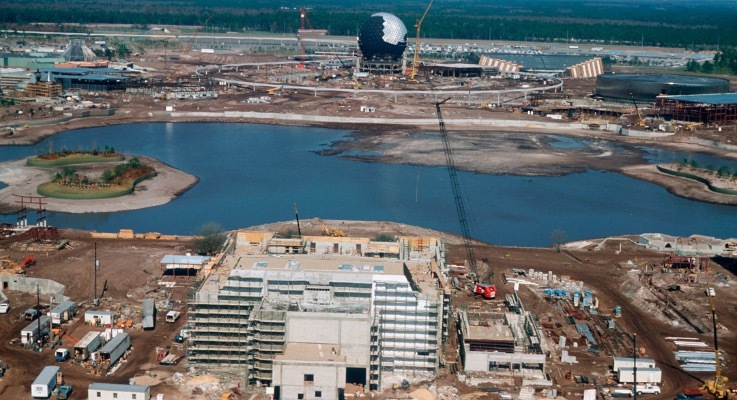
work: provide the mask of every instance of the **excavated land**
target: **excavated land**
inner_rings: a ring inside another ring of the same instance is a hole
[[[710,330],[699,334],[685,322],[675,325],[667,320],[667,307],[659,299],[664,285],[674,279],[674,273],[662,273],[652,267],[660,264],[664,255],[644,249],[627,241],[609,241],[599,250],[594,250],[598,240],[588,242],[572,244],[562,249],[499,247],[477,244],[475,251],[478,258],[485,258],[495,273],[494,281],[499,289],[495,302],[473,297],[462,285],[453,292],[454,309],[473,309],[503,306],[504,296],[513,290],[512,284],[504,284],[502,276],[513,277],[513,268],[549,271],[573,281],[581,281],[600,301],[599,314],[585,316],[600,343],[597,354],[589,351],[580,336],[565,322],[567,305],[556,300],[546,299],[538,287],[523,285],[519,293],[525,307],[538,315],[544,330],[553,344],[561,334],[582,345],[567,350],[580,361],[568,366],[556,361],[560,354],[554,352],[548,369],[557,389],[564,393],[581,393],[595,383],[607,383],[612,356],[631,355],[631,335],[636,334],[642,357],[654,358],[664,373],[664,399],[686,386],[693,386],[710,376],[690,375],[680,370],[674,358],[672,344],[664,339],[669,336],[697,337],[712,344]],[[137,383],[152,385],[152,393],[163,393],[167,396],[201,399],[218,398],[222,391],[238,385],[237,379],[220,381],[212,376],[190,376],[183,363],[173,366],[160,366],[156,361],[156,348],[167,348],[174,354],[183,355],[185,350],[173,347],[172,338],[186,322],[186,293],[196,278],[163,276],[158,261],[166,254],[182,254],[191,250],[189,240],[119,239],[101,239],[83,231],[61,230],[61,239],[69,242],[62,250],[53,250],[53,246],[37,247],[26,239],[13,237],[0,240],[0,255],[17,261],[33,251],[38,262],[26,270],[28,276],[51,279],[67,286],[64,294],[78,302],[80,313],[65,329],[59,346],[70,347],[91,328],[81,321],[85,309],[113,310],[122,319],[133,321],[133,327],[124,329],[132,336],[132,350],[125,363],[111,376],[97,376],[83,366],[67,363],[61,364],[65,381],[81,393],[90,382],[128,383],[133,377]],[[692,324],[709,327],[708,306],[702,290],[708,280],[716,289],[716,310],[720,323],[719,340],[727,366],[732,365],[737,349],[737,323],[736,294],[728,288],[737,280],[737,263],[730,259],[711,262],[696,284],[681,284],[681,292],[670,293],[670,302],[690,310]],[[21,314],[36,304],[36,294],[6,291],[11,303],[10,313],[0,315],[0,355],[11,366],[5,378],[0,379],[0,397],[20,398],[28,395],[30,384],[44,365],[54,365],[53,350],[45,347],[40,353],[11,344],[28,323]],[[449,243],[449,261],[463,260],[465,253],[460,236],[389,222],[351,221],[326,221],[311,219],[302,222],[303,233],[320,235],[324,223],[341,229],[349,236],[372,237],[378,234],[440,236]],[[140,311],[142,298],[157,298],[157,305],[168,300],[173,309],[183,311],[183,317],[174,324],[164,324],[162,308],[157,314],[156,328],[152,331],[140,330]],[[471,398],[492,398],[490,394],[460,382],[457,376],[444,370],[432,384],[432,391]],[[93,265],[95,242],[100,263],[97,282],[101,306],[93,307]],[[248,229],[287,232],[295,228],[292,221],[252,227]],[[600,325],[611,316],[614,305],[622,305],[622,316],[616,319],[617,330],[611,331]],[[564,379],[568,371],[574,376],[587,375],[592,384],[580,384]],[[458,359],[453,350],[457,339],[453,333],[446,358],[450,362]],[[732,379],[737,378],[737,371],[729,366],[724,372]],[[390,391],[376,398],[391,398],[401,394]],[[49,304],[48,297],[41,296],[41,304]],[[243,393],[250,393],[248,388],[241,388]]]
[[[141,122],[249,122],[332,127],[357,131],[348,140],[334,144],[325,154],[357,159],[361,161],[423,165],[442,165],[443,156],[432,95],[416,95],[395,101],[392,95],[357,91],[353,93],[307,93],[284,89],[270,95],[268,101],[255,104],[248,103],[248,99],[267,95],[268,88],[279,88],[280,83],[269,81],[269,74],[283,76],[309,72],[291,67],[275,69],[249,67],[238,72],[223,72],[220,76],[231,79],[260,81],[272,85],[255,89],[233,85],[219,88],[218,99],[163,100],[149,96],[117,92],[95,93],[97,101],[115,109],[114,115],[79,118],[58,122],[55,115],[44,115],[28,119],[28,109],[21,119],[10,119],[10,111],[0,116],[0,124],[15,123],[15,133],[0,136],[0,145],[26,145],[36,143],[61,131],[90,127]],[[737,142],[737,125],[714,129],[700,129],[659,138],[635,138],[604,131],[570,128],[570,119],[552,120],[541,115],[522,114],[518,107],[481,108],[477,105],[469,105],[460,97],[443,104],[443,118],[455,121],[447,125],[457,168],[488,174],[541,175],[563,175],[592,169],[616,172],[665,187],[673,194],[692,199],[721,204],[736,204],[737,196],[720,194],[708,190],[704,185],[648,169],[643,147],[690,152],[704,152],[726,159],[737,160],[735,151],[693,143],[697,139],[727,144]],[[155,51],[135,61],[152,75],[191,76],[198,67],[206,65],[284,61],[285,57],[270,55],[214,55],[192,54],[182,55],[179,63],[163,63]],[[382,89],[427,89],[443,87],[442,79],[416,84],[378,76],[364,83],[364,87]],[[587,99],[594,89],[595,79],[565,80],[559,95],[569,99]],[[296,114],[305,116],[358,117],[377,119],[380,123],[365,124],[281,119]],[[302,85],[351,89],[354,83],[346,76],[322,82],[306,78]],[[244,112],[271,113],[272,119],[225,117],[222,112]],[[551,135],[572,138],[579,143],[569,148],[552,145]],[[610,122],[626,125],[631,120],[595,115],[589,118],[598,124]],[[515,84],[497,79],[485,81],[488,89],[497,89]],[[424,119],[416,125],[391,124],[392,119]],[[376,108],[374,113],[361,112],[363,106]],[[177,113],[164,112],[166,106],[172,106]],[[479,125],[478,120],[491,121]]]

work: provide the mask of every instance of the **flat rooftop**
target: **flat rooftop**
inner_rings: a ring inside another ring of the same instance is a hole
[[[345,362],[347,357],[339,355],[341,350],[340,345],[331,344],[297,343],[287,343],[283,354],[277,355],[274,358],[275,361],[282,361],[286,362],[291,361],[322,362]]]
[[[400,260],[375,258],[370,257],[317,255],[277,255],[272,256],[260,255],[253,256],[241,256],[237,257],[231,256],[226,257],[223,264],[235,269],[273,271],[307,271],[326,272],[393,275],[404,275],[404,262]]]
[[[669,100],[677,100],[685,102],[698,103],[712,105],[718,105],[737,104],[737,93],[716,93],[714,94],[684,95],[662,96],[658,96],[658,98]]]
[[[501,323],[492,323],[488,326],[482,325],[470,325],[468,335],[465,339],[468,341],[514,341],[514,337],[512,331],[508,325]]]

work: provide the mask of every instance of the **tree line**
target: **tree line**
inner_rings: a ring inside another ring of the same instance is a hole
[[[637,44],[698,49],[706,47],[737,46],[737,6],[729,3],[702,3],[695,6],[679,2],[630,2],[613,0],[605,4],[593,2],[585,4],[571,0],[551,2],[528,0],[517,1],[513,7],[508,1],[492,0],[470,0],[466,2],[435,3],[422,26],[423,37],[480,40],[572,41],[605,44]],[[208,21],[205,32],[247,31],[263,31],[272,33],[295,34],[300,26],[300,13],[296,7],[282,7],[269,0],[255,0],[246,4],[236,0],[169,0],[132,1],[112,0],[84,1],[39,0],[34,2],[10,1],[0,1],[0,22],[6,29],[29,26],[35,22],[62,24],[110,23],[146,26],[162,24],[173,25],[199,26]],[[331,35],[355,36],[366,18],[375,11],[394,12],[411,31],[416,19],[420,16],[425,6],[412,0],[399,0],[394,3],[377,5],[364,2],[315,0],[307,18],[315,29],[327,29]]]

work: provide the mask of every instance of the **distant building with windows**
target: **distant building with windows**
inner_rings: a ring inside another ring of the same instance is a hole
[[[440,271],[442,244],[437,238],[398,237],[395,242],[374,242],[367,238],[313,236],[285,239],[263,232],[237,232],[232,238],[221,263],[214,268],[201,271],[208,276],[193,292],[188,302],[188,317],[191,328],[189,365],[209,371],[225,368],[245,372],[245,379],[251,384],[268,385],[283,398],[317,398],[337,399],[347,391],[379,390],[409,380],[432,379],[439,369],[443,345],[447,338],[450,307],[450,289]]]

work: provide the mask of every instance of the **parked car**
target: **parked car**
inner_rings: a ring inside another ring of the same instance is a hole
[[[73,390],[73,386],[64,385],[63,387],[62,385],[56,395],[57,399],[63,400],[68,399],[71,394]]]
[[[635,391],[636,391],[638,395],[645,394],[660,394],[661,392],[660,387],[655,385],[645,384],[644,386],[640,386],[640,385],[635,386]]]
[[[713,287],[709,287],[705,289],[705,292],[706,296],[711,297],[715,297],[715,291]]]

